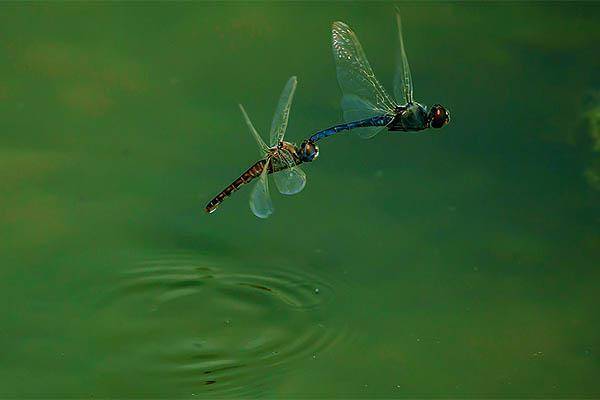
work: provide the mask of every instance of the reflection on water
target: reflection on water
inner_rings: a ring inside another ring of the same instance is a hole
[[[132,336],[133,347],[118,356],[126,362],[142,356],[147,362],[133,362],[126,368],[144,368],[143,374],[155,374],[157,380],[166,380],[188,389],[192,393],[227,394],[231,395],[258,394],[266,391],[266,385],[287,369],[295,360],[315,358],[344,335],[344,330],[327,318],[327,305],[335,300],[335,293],[331,285],[322,278],[299,271],[278,268],[271,271],[245,266],[219,265],[195,254],[172,253],[144,259],[123,273],[99,313],[119,314],[125,319],[134,314],[141,324],[139,332],[118,332]]]

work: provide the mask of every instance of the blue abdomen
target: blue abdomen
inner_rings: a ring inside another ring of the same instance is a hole
[[[386,115],[381,115],[357,121],[350,122],[345,124],[340,124],[318,132],[311,136],[309,140],[315,142],[321,139],[335,134],[343,131],[366,127],[385,126],[391,122],[394,116]]]

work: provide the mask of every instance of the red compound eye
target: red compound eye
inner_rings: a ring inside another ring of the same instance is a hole
[[[430,123],[432,128],[441,128],[449,122],[449,113],[443,106],[439,105],[434,105],[431,110],[431,119]]]

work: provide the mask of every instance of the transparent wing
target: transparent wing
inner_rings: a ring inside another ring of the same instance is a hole
[[[242,112],[249,129],[256,141],[259,147],[261,152],[261,156],[263,156],[268,152],[269,148],[265,143],[256,130],[253,125],[249,117],[244,108],[240,103],[239,106]]]
[[[270,134],[270,146],[274,146],[282,140],[286,132],[291,105],[297,84],[297,78],[293,75],[287,82],[281,94],[273,117]]]
[[[341,100],[341,104],[345,121],[350,122],[365,119],[377,115],[381,115],[381,110],[377,109],[370,103],[355,95],[344,95]],[[383,126],[377,126],[373,127],[366,127],[353,130],[361,137],[365,139],[370,139],[386,127]]]
[[[250,195],[250,207],[254,215],[260,218],[268,218],[274,211],[273,205],[269,194],[267,174],[268,176],[268,167],[270,160],[266,161],[264,168],[257,182],[254,186]]]
[[[298,166],[296,164],[292,155],[285,150],[279,152],[282,162],[287,165],[287,168],[278,172],[273,175],[276,185],[280,193],[287,195],[291,195],[296,194],[303,190],[306,184],[306,176],[302,169]]]
[[[396,68],[396,73],[394,81],[394,93],[396,100],[400,101],[401,99],[406,103],[413,103],[413,87],[410,69],[405,50],[403,38],[400,11],[398,7],[396,7],[396,19],[398,31],[399,45],[399,53],[397,53]]]
[[[362,119],[385,114],[393,114],[396,105],[376,78],[356,35],[344,22],[333,22],[332,31],[332,46],[334,58],[336,64],[337,76],[344,98],[341,104],[346,122],[353,122],[349,118],[358,117]]]

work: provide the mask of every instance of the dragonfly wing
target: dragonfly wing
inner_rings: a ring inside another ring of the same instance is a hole
[[[281,94],[273,117],[270,134],[270,146],[274,146],[282,140],[286,132],[291,105],[297,84],[297,78],[292,75],[287,82]]]
[[[268,181],[267,177],[268,173],[268,165],[270,161],[268,159],[264,166],[263,172],[261,174],[250,195],[250,207],[254,215],[260,218],[267,218],[275,211],[270,196],[268,186]]]
[[[381,114],[381,111],[373,105],[362,98],[355,95],[345,95],[342,97],[341,104],[345,120],[350,122],[365,119],[375,115]],[[372,127],[366,127],[354,130],[359,136],[366,139],[371,138],[385,128],[384,126],[376,126]]]
[[[259,147],[261,152],[261,156],[263,156],[268,152],[269,148],[265,143],[256,130],[253,125],[249,117],[244,108],[240,103],[239,105],[240,109],[244,117],[245,121],[248,126],[249,129],[256,141]]]
[[[306,176],[304,172],[300,167],[296,165],[292,156],[288,151],[281,151],[280,153],[282,160],[289,167],[278,172],[273,175],[276,185],[280,193],[287,195],[291,195],[296,194],[303,190],[306,184]]]
[[[396,7],[396,19],[398,31],[399,45],[399,53],[397,53],[396,68],[396,73],[394,81],[394,94],[397,100],[403,99],[405,103],[413,103],[413,87],[410,69],[405,50],[403,38],[400,11],[398,7]]]
[[[343,100],[342,102],[345,118],[352,117],[359,115],[363,118],[386,114],[394,114],[396,105],[376,78],[356,35],[345,23],[337,21],[332,24],[332,44],[333,54],[336,65],[337,77],[344,96],[354,99],[353,101]],[[357,97],[362,101],[356,101]],[[353,122],[347,119],[346,122]]]

